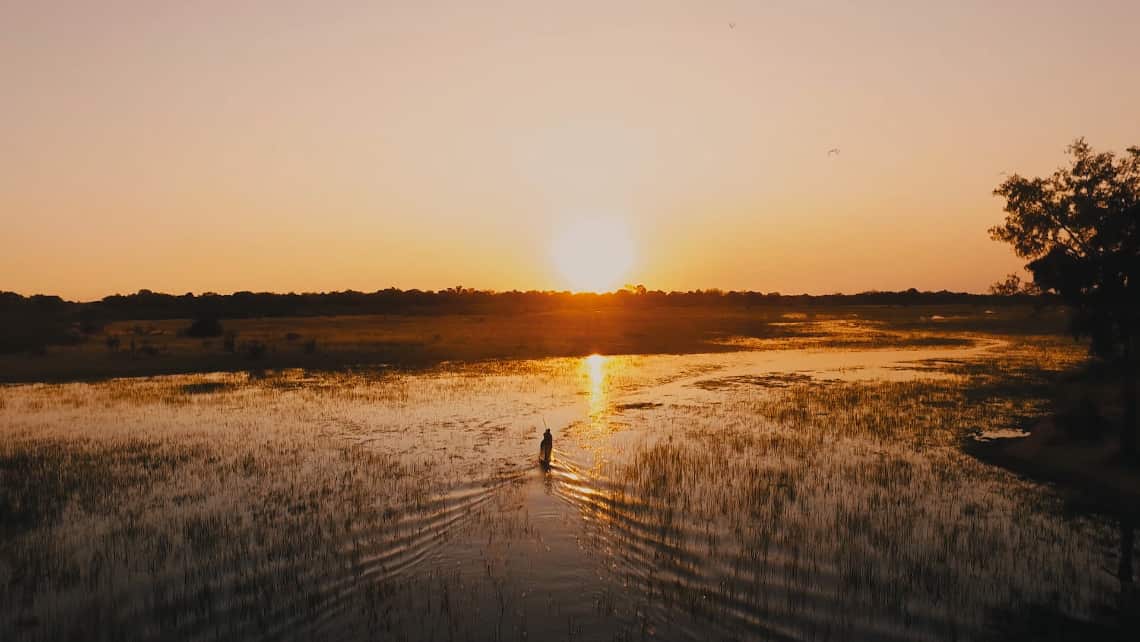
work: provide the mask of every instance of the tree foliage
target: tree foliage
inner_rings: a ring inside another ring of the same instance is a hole
[[[1069,146],[1070,164],[1046,177],[1029,178],[1014,174],[993,192],[1006,200],[1004,223],[989,230],[993,238],[1010,244],[1018,256],[1028,259],[1027,269],[1033,274],[1034,283],[1045,292],[1055,292],[1075,310],[1072,329],[1076,335],[1091,337],[1093,352],[1102,356],[1132,356],[1130,347],[1140,323],[1137,288],[1140,277],[1140,147],[1131,147],[1120,158],[1111,152],[1096,152],[1081,138]]]
[[[995,239],[1009,243],[1018,255],[1029,260],[1026,267],[1033,275],[1035,284],[1045,292],[1056,292],[1074,311],[1071,328],[1075,336],[1089,336],[1091,352],[1120,364],[1122,373],[1124,417],[1121,426],[1120,448],[1127,459],[1137,460],[1137,398],[1136,335],[1140,328],[1140,147],[1130,147],[1121,158],[1110,152],[1096,152],[1081,138],[1069,146],[1070,164],[1047,177],[1027,178],[1013,174],[993,192],[1006,200],[1004,223],[989,230]]]
[[[1036,296],[1040,294],[1040,288],[1033,282],[1024,282],[1019,275],[1015,273],[1010,273],[1003,280],[996,282],[990,286],[989,291],[990,295],[1008,297],[1020,295],[1032,296]]]

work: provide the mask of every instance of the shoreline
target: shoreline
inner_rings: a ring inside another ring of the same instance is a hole
[[[963,446],[966,452],[985,463],[997,466],[1017,475],[1041,483],[1053,485],[1069,495],[1068,499],[1079,505],[1115,515],[1140,515],[1140,465],[1127,463],[1120,456],[1115,434],[1096,440],[1080,440],[1067,436],[1058,426],[1055,414],[1038,420],[1026,430],[1026,436],[985,440],[971,439]]]

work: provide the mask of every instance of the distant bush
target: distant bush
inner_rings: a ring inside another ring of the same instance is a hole
[[[237,331],[231,331],[226,333],[223,342],[223,350],[230,353],[236,352],[236,345]]]
[[[222,325],[217,318],[207,317],[195,319],[186,329],[184,333],[188,336],[197,338],[216,337],[223,335]]]

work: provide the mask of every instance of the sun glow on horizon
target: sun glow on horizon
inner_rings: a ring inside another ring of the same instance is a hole
[[[604,292],[616,289],[626,281],[634,262],[634,245],[630,231],[622,220],[597,218],[593,219],[577,219],[569,222],[557,230],[551,244],[550,255],[557,272],[569,288],[576,291]]]

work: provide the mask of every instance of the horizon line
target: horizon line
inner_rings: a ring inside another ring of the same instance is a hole
[[[375,290],[358,290],[350,288],[341,290],[302,291],[238,290],[219,292],[208,290],[197,292],[174,293],[142,288],[134,292],[118,292],[91,299],[70,299],[58,294],[49,294],[41,292],[26,294],[12,290],[0,290],[0,296],[15,295],[24,298],[46,297],[59,299],[68,303],[85,304],[98,303],[110,298],[146,295],[180,298],[229,297],[239,295],[300,296],[321,296],[339,294],[354,294],[373,295],[386,292],[427,294],[435,296],[446,294],[498,296],[512,294],[552,296],[612,296],[623,294],[635,296],[654,295],[756,296],[790,298],[850,297],[887,294],[983,296],[1039,296],[1020,293],[1013,295],[1000,295],[989,292],[962,291],[945,289],[935,290],[922,290],[913,287],[899,290],[880,290],[874,289],[851,292],[840,291],[821,293],[748,290],[732,290],[714,287],[683,290],[665,290],[648,288],[639,284],[606,291],[541,289],[517,289],[503,290],[472,288],[456,286],[434,290],[429,289],[388,287]],[[644,292],[639,292],[637,287],[645,287]]]

